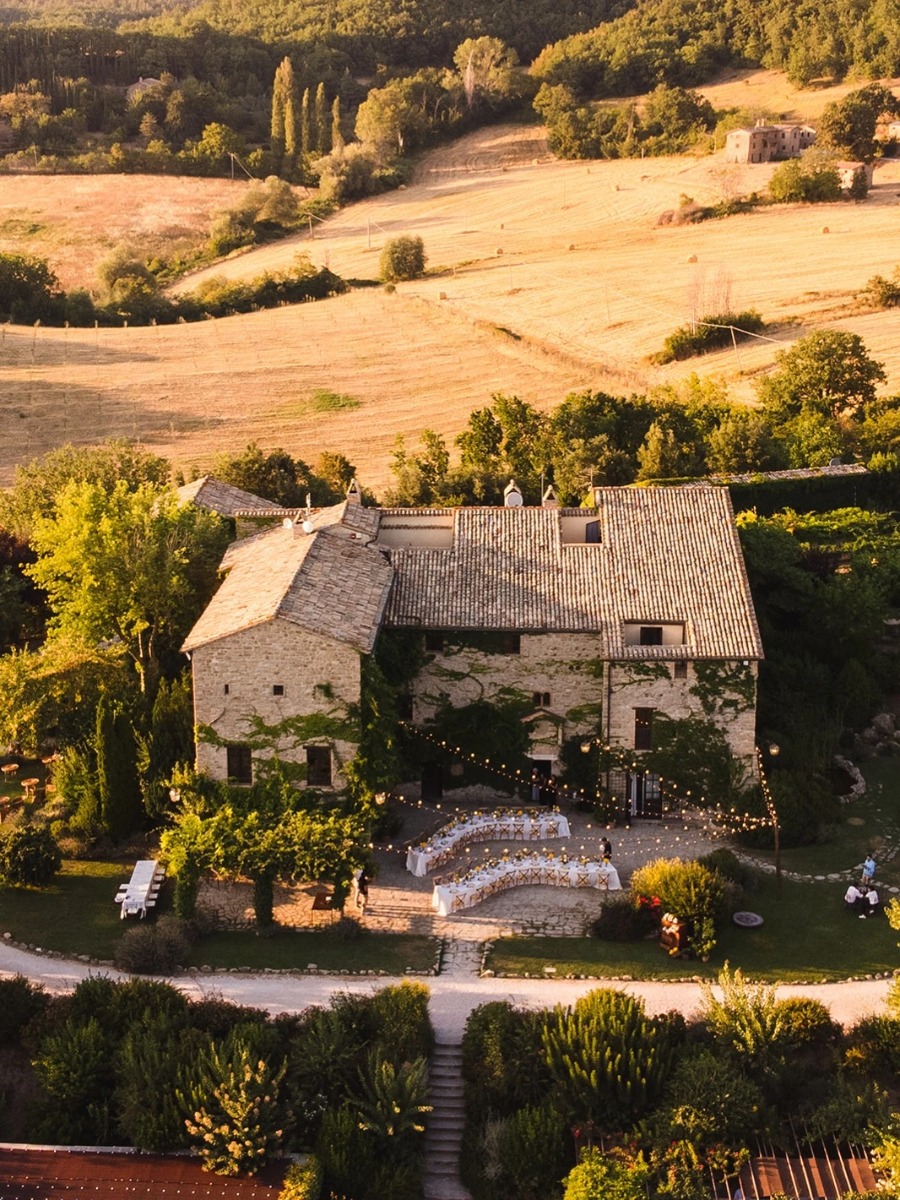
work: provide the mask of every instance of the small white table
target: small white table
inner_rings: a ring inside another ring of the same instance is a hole
[[[548,885],[552,886],[587,887],[603,890],[621,890],[621,884],[617,871],[609,863],[590,860],[571,859],[567,862],[541,855],[526,855],[522,860],[511,859],[477,868],[455,879],[447,880],[435,886],[431,905],[439,915],[445,916],[476,904],[500,891],[519,886]]]
[[[155,894],[165,875],[157,860],[139,860],[136,865],[129,882],[115,897],[115,901],[121,905],[120,912],[121,919],[131,915],[138,915],[145,918],[147,909],[153,907],[156,902]]]
[[[438,831],[432,839],[409,850],[406,861],[407,870],[417,877],[425,876],[432,867],[440,865],[453,857],[456,849],[476,842],[495,841],[528,841],[570,837],[570,828],[566,817],[557,812],[533,810],[525,813],[485,813],[460,818]]]

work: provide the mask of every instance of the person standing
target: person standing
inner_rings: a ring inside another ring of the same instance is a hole
[[[871,851],[869,851],[865,859],[862,870],[862,882],[865,884],[871,883],[876,872],[876,864]]]

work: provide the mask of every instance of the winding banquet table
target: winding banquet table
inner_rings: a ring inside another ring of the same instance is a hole
[[[406,868],[415,876],[425,876],[432,868],[443,864],[453,857],[457,848],[477,842],[509,840],[514,841],[528,841],[570,837],[569,821],[557,811],[532,811],[522,813],[483,813],[457,819],[449,826],[437,831],[436,835],[425,843],[411,848],[407,853]]]
[[[511,859],[483,866],[458,877],[448,878],[435,886],[431,904],[439,915],[445,916],[476,904],[498,892],[518,886],[541,885],[576,887],[590,887],[601,890],[621,890],[621,883],[616,869],[610,863],[576,859],[565,862],[558,858],[535,854],[526,856],[522,859]]]

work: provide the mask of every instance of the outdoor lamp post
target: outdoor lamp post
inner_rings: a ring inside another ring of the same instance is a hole
[[[762,753],[758,745],[756,749],[760,782],[763,798],[772,827],[773,834],[775,872],[775,884],[776,898],[781,899],[781,867],[780,844],[780,828],[778,814],[763,766]],[[775,743],[770,743],[767,748],[770,759],[775,760],[780,752],[780,746]]]

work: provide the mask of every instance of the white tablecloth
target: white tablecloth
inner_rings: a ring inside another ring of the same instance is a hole
[[[446,880],[435,887],[431,904],[439,915],[446,915],[471,906],[496,893],[516,886],[541,885],[579,887],[591,887],[603,890],[621,890],[621,884],[617,871],[608,863],[592,861],[585,863],[571,860],[567,863],[544,856],[528,857],[520,861],[512,860],[474,870],[457,880]]]
[[[164,875],[156,860],[139,860],[120,900],[117,896],[117,902],[121,903],[120,916],[137,915],[145,916],[154,883]]]
[[[551,812],[502,815],[483,814],[458,820],[451,828],[441,830],[424,846],[411,847],[407,854],[406,867],[414,876],[425,876],[432,867],[449,860],[457,847],[479,842],[507,840],[527,841],[570,837],[569,823],[562,814]]]

